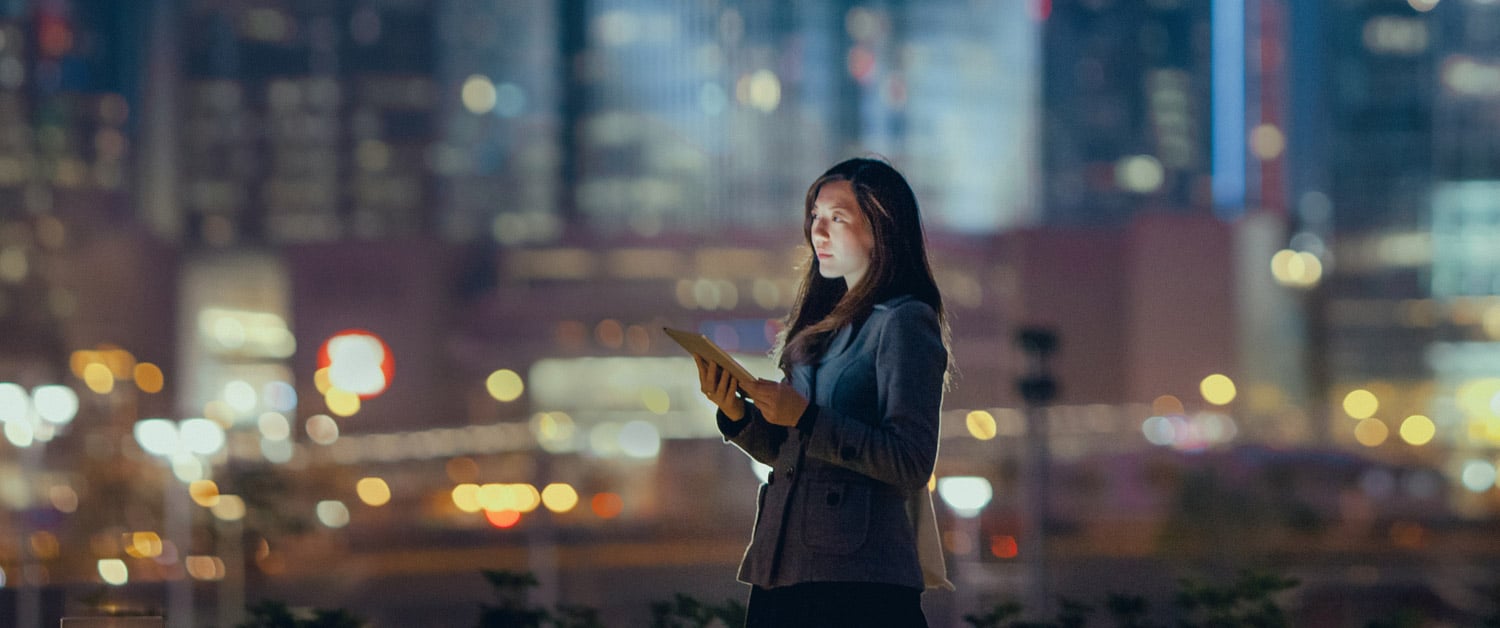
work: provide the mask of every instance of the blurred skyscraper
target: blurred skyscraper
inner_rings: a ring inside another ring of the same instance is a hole
[[[1500,170],[1500,130],[1491,114],[1500,100],[1500,7],[1481,1],[1386,1],[1296,4],[1293,9],[1294,67],[1292,155],[1309,166],[1293,178],[1294,226],[1290,247],[1319,254],[1331,272],[1314,292],[1313,351],[1328,374],[1330,431],[1337,442],[1357,443],[1390,455],[1409,445],[1414,453],[1445,461],[1454,481],[1480,493],[1490,486],[1471,483],[1476,469],[1493,469],[1493,448],[1500,443],[1500,418],[1492,402],[1500,384],[1493,376],[1500,367],[1500,288],[1496,248]],[[1371,392],[1380,404],[1372,417],[1344,399],[1357,389]],[[1430,441],[1409,437],[1408,424],[1424,424],[1428,416],[1436,430]]]
[[[1144,2],[1113,2],[1102,0],[1062,0],[1036,4],[1050,8],[1042,34],[1042,165],[1047,224],[1112,226],[1125,224],[1141,210],[1207,211],[1210,206],[1211,132],[1210,100],[1212,72],[1210,3],[1155,0]]]
[[[401,3],[260,3],[253,7],[210,0],[186,0],[181,27],[181,147],[183,217],[189,240],[217,246],[236,242],[277,243],[401,237],[430,232],[435,180],[427,166],[429,144],[437,132],[435,110],[442,91],[435,85],[434,20],[425,7]]]

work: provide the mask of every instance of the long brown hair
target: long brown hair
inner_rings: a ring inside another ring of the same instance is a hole
[[[866,318],[876,304],[907,293],[930,306],[938,317],[944,348],[950,347],[947,317],[926,251],[925,236],[915,195],[904,177],[887,162],[867,158],[853,158],[835,165],[811,184],[805,197],[803,231],[808,253],[797,295],[772,353],[784,373],[790,375],[792,364],[808,362],[823,353],[836,330]],[[837,181],[849,181],[859,208],[872,231],[874,244],[868,269],[850,292],[843,278],[826,279],[820,274],[818,260],[812,249],[812,210],[822,185]],[[952,364],[950,349],[945,384],[951,380]]]

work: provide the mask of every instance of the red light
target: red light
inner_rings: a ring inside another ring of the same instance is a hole
[[[623,509],[623,500],[619,495],[611,493],[601,493],[595,495],[591,501],[591,506],[595,514],[601,518],[606,519],[611,519],[619,515]]]
[[[856,46],[849,51],[847,61],[848,70],[853,78],[862,83],[869,81],[876,64],[876,59],[873,53],[863,46]]]
[[[512,527],[518,523],[521,517],[521,513],[513,510],[506,510],[492,511],[486,510],[485,515],[490,524],[499,529],[506,529]]]
[[[1013,536],[1007,535],[996,535],[991,537],[990,550],[994,556],[1004,559],[1008,559],[1015,558],[1018,554],[1018,545],[1016,540]]]
[[[1033,0],[1028,3],[1028,11],[1034,20],[1040,22],[1048,19],[1052,10],[1052,0]]]

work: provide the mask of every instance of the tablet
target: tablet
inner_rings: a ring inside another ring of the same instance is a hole
[[[726,352],[702,334],[684,331],[667,327],[663,327],[664,332],[691,354],[701,357],[720,366],[726,370],[740,382],[745,383],[758,379]]]

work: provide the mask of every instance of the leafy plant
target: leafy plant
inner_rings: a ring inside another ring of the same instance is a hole
[[[250,617],[246,623],[241,624],[238,628],[362,628],[367,624],[364,620],[343,609],[313,609],[311,618],[300,618],[283,602],[264,600],[257,604],[246,607]]]
[[[684,594],[677,594],[673,601],[656,602],[651,605],[652,619],[651,628],[743,628],[745,620],[746,607],[738,601],[730,599],[719,605],[707,604]]]

